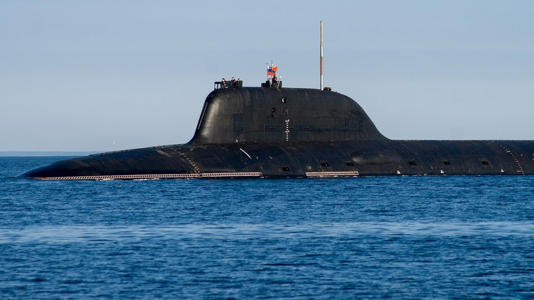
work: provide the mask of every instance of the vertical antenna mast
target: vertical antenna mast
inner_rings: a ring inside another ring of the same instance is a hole
[[[323,90],[324,88],[324,82],[323,63],[324,44],[323,37],[323,22],[321,19],[320,24],[320,90]]]

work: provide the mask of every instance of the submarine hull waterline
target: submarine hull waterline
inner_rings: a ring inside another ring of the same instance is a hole
[[[47,180],[95,180],[118,179],[196,178],[271,178],[300,177],[304,178],[403,175],[521,175],[534,174],[534,141],[474,140],[450,141],[434,141],[390,140],[382,135],[361,107],[353,100],[339,93],[315,89],[273,88],[236,88],[218,89],[209,94],[205,102],[193,139],[184,145],[170,145],[112,152],[65,160],[25,173],[26,177]]]

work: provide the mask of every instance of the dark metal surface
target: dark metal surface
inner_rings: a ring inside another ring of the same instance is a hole
[[[382,175],[515,175],[534,174],[534,141],[411,141],[389,140],[381,134],[360,106],[351,99],[338,93],[314,89],[272,88],[241,88],[237,89],[218,89],[208,95],[195,134],[191,141],[183,145],[171,145],[106,153],[62,161],[49,166],[28,172],[25,176],[37,178],[77,176],[149,174],[191,174],[212,173],[261,172],[263,177],[306,177],[306,173],[324,172],[328,174],[351,171],[361,176]]]

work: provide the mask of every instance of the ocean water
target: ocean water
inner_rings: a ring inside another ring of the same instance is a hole
[[[65,157],[0,157],[0,298],[168,298],[221,299],[282,298],[286,299],[385,298],[534,298],[534,176],[491,176],[385,177],[343,179],[217,180],[91,181],[39,181],[16,177],[35,167],[48,164]]]

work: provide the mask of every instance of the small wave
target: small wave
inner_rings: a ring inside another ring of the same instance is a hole
[[[33,242],[54,243],[89,242],[97,243],[120,240],[151,238],[179,239],[188,238],[207,238],[242,239],[258,237],[267,238],[299,238],[329,236],[376,236],[399,235],[428,236],[463,236],[486,235],[511,236],[534,236],[534,222],[478,222],[474,223],[464,222],[431,223],[415,222],[342,222],[340,223],[321,223],[292,225],[276,224],[196,224],[165,226],[137,225],[121,226],[80,225],[66,226],[31,226],[21,229],[0,228],[0,244],[13,243],[29,243]]]

